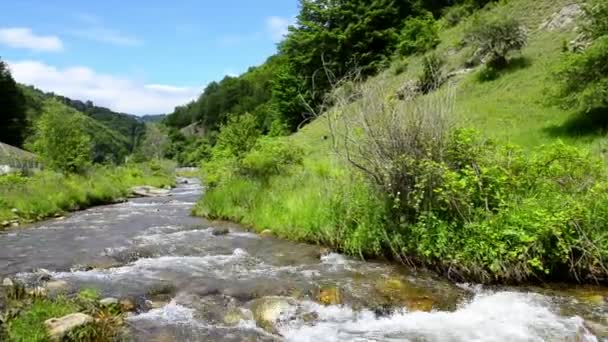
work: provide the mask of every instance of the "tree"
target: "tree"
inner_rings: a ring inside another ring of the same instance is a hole
[[[367,76],[375,73],[380,63],[392,54],[398,40],[398,32],[404,20],[415,11],[413,1],[378,0],[300,0],[301,9],[295,25],[289,28],[289,34],[279,47],[280,52],[286,56],[304,83],[305,95],[315,107],[320,105],[335,81],[342,78],[354,69],[358,69],[362,76]]]
[[[477,16],[467,33],[465,40],[476,48],[478,57],[487,59],[490,66],[497,68],[503,68],[508,64],[507,55],[511,52],[520,50],[527,44],[527,34],[525,29],[517,19],[507,17],[487,16]]]
[[[424,53],[436,47],[440,42],[438,33],[439,29],[438,25],[430,12],[427,13],[420,16],[411,18],[406,21],[399,38],[398,51],[400,54],[405,56],[420,53]]]
[[[161,130],[158,125],[152,124],[148,124],[146,128],[145,136],[143,141],[140,147],[140,152],[145,159],[159,159],[163,158],[166,152],[169,147],[169,140],[168,135]]]
[[[46,167],[63,172],[83,172],[91,162],[91,156],[92,146],[90,138],[85,132],[84,118],[82,114],[63,106],[55,100],[51,100],[44,106],[43,113],[37,123],[35,140],[33,145],[34,149],[41,157]]]
[[[22,146],[25,136],[25,131],[27,130],[28,122],[26,118],[26,114],[25,99],[11,75],[9,70],[6,64],[0,60],[0,141],[11,145]]]

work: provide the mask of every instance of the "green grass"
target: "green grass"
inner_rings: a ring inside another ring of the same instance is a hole
[[[0,177],[0,222],[16,220],[22,222],[31,222],[67,212],[101,204],[110,203],[129,194],[129,189],[134,186],[141,185],[148,185],[161,187],[174,184],[173,165],[166,163],[150,163],[146,164],[130,164],[126,166],[96,166],[92,168],[84,175],[62,174],[49,171],[43,171],[28,177],[9,175]]]
[[[62,298],[54,299],[36,299],[30,307],[13,320],[9,321],[6,331],[7,342],[37,342],[48,341],[44,321],[54,317],[61,317],[78,311],[80,307],[69,300]]]

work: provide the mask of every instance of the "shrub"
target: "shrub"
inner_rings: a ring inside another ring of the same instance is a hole
[[[423,58],[423,72],[419,77],[417,83],[418,86],[424,94],[426,94],[434,90],[439,88],[444,82],[444,78],[442,68],[445,63],[444,59],[438,55],[434,53],[427,55]]]
[[[239,156],[248,152],[254,145],[256,141],[261,134],[261,131],[257,125],[256,117],[247,113],[239,116],[231,116],[228,120],[228,122],[220,127],[220,132],[217,138],[215,149],[218,150],[223,150],[230,155]]]
[[[520,50],[526,45],[527,39],[527,33],[520,22],[513,18],[484,15],[482,16],[477,16],[469,28],[465,36],[465,42],[473,46],[476,50],[476,55],[482,59],[487,59],[487,63],[492,66],[497,68],[501,68],[507,65],[507,57],[510,52]]]
[[[605,19],[608,18],[608,3],[603,0],[589,0],[583,7],[585,12],[586,18],[588,21],[584,26],[585,32],[592,38],[598,38],[605,35],[608,35],[608,21]]]
[[[399,43],[397,49],[400,54],[404,56],[415,54],[424,53],[434,48],[439,44],[438,27],[437,23],[433,17],[432,14],[427,12],[423,15],[411,18],[406,20],[400,34]]]
[[[253,149],[243,158],[241,168],[242,172],[248,175],[264,179],[285,172],[289,166],[302,163],[303,151],[288,140],[280,138],[260,138],[257,142]]]
[[[44,107],[44,111],[37,123],[37,132],[33,146],[35,151],[41,156],[46,166],[54,170],[65,172],[83,172],[90,164],[92,147],[90,138],[85,132],[82,114],[74,111],[65,111],[59,103],[52,101]]]
[[[608,35],[596,39],[591,46],[581,53],[571,53],[567,55],[555,73],[555,77],[559,84],[557,96],[563,103],[569,106],[574,107],[584,112],[588,112],[595,109],[604,108],[608,108],[608,65],[606,62],[608,59]]]

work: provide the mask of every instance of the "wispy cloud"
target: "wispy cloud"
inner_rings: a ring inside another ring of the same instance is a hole
[[[69,30],[68,33],[73,36],[86,39],[104,43],[108,43],[116,45],[125,46],[139,46],[143,44],[143,41],[133,36],[127,35],[120,32],[116,30],[100,27],[91,27],[87,28],[74,30]]]
[[[18,27],[13,27],[11,28],[0,28],[0,44],[8,46],[12,48],[18,48],[27,49],[35,51],[46,51],[55,52],[63,50],[63,43],[59,37],[51,35],[35,35],[30,28]]]
[[[279,41],[283,39],[285,35],[287,35],[288,31],[288,27],[293,23],[293,18],[288,18],[276,16],[271,16],[266,19],[266,29],[269,34],[274,41]]]
[[[67,30],[66,33],[74,37],[105,43],[122,46],[139,46],[143,44],[142,40],[134,36],[127,34],[115,29],[106,27],[100,17],[87,13],[79,13],[73,16],[74,18],[81,23],[83,27],[75,29]]]
[[[77,66],[62,68],[57,68],[39,61],[23,60],[25,61],[8,61],[13,76],[18,82],[35,86],[45,91],[51,91],[75,99],[90,100],[99,105],[104,106],[116,111],[140,115],[144,114],[165,113],[171,112],[175,106],[184,104],[196,98],[202,91],[203,87],[186,87],[162,84],[148,84],[117,76],[99,73],[87,67]]]

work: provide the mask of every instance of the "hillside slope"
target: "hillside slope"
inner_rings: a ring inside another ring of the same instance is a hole
[[[121,162],[130,153],[145,131],[145,124],[137,121],[137,119],[132,119],[128,116],[108,111],[101,115],[90,116],[83,113],[85,127],[93,143],[93,161],[98,162],[110,161],[113,162]],[[27,112],[29,121],[33,123],[39,118],[46,103],[49,101],[57,100],[57,96],[44,93],[32,87],[22,86],[21,89],[26,99]],[[60,105],[65,107],[65,111],[78,111],[74,107],[66,105],[64,97],[64,101],[60,101]],[[28,135],[33,135],[33,129]],[[113,127],[108,127],[109,123]]]
[[[473,51],[461,44],[470,19],[440,33],[441,42],[435,51],[447,60],[443,73],[453,75],[439,90],[411,101],[402,101],[396,93],[422,73],[422,56],[393,61],[395,65],[360,85],[349,83],[337,92],[347,94],[346,99],[295,134],[286,138],[263,138],[247,153],[229,158],[216,158],[205,164],[204,177],[212,183],[194,211],[198,215],[239,221],[260,231],[268,229],[280,237],[322,244],[361,257],[388,257],[413,265],[422,265],[439,271],[454,279],[487,282],[519,282],[546,278],[584,282],[608,282],[608,242],[605,238],[605,224],[608,220],[605,164],[597,149],[604,144],[601,126],[588,124],[594,118],[560,107],[551,95],[556,82],[552,72],[561,61],[563,45],[576,36],[574,17],[559,15],[576,2],[563,0],[512,0],[484,8],[478,14],[518,18],[526,27],[529,43],[520,53],[509,56],[511,63],[490,80],[481,77],[484,66],[466,70],[465,63]],[[447,120],[462,128],[474,128],[478,133],[450,128]],[[565,25],[544,25],[556,18]]]

